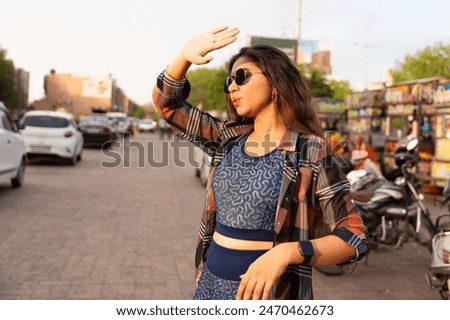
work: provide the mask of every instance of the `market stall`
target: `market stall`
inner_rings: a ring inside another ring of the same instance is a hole
[[[441,187],[444,185],[444,181],[450,178],[450,80],[446,83],[441,83],[435,88],[433,97],[435,110],[435,129],[434,133],[435,139],[435,151],[431,166],[431,176],[436,180],[436,184]]]
[[[347,108],[347,130],[350,134],[351,137],[355,137],[358,133],[366,137],[366,143],[376,152],[378,157],[381,158],[383,154],[385,140],[384,131],[385,122],[384,121],[385,108],[384,103],[384,90],[375,90],[371,91],[357,92],[350,94],[346,102]]]
[[[330,99],[331,98],[324,97],[320,98],[313,98],[313,106],[319,119],[321,127],[324,131],[341,131],[341,127],[345,121],[344,117],[345,115],[345,105],[343,102]]]

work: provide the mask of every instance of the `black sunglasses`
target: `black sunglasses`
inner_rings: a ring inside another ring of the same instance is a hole
[[[246,69],[241,68],[237,70],[236,69],[235,75],[234,75],[227,77],[224,83],[224,90],[225,94],[229,94],[230,93],[228,89],[228,88],[232,83],[234,80],[236,84],[240,86],[244,84],[251,75],[258,74],[265,74],[262,72],[252,72]]]

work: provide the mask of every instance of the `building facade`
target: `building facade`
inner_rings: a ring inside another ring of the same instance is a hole
[[[52,69],[49,74],[44,77],[44,84],[45,98],[34,102],[32,108],[39,110],[58,110],[71,112],[78,120],[81,116],[96,112],[120,111],[125,112],[129,115],[133,114],[134,103],[128,98],[121,88],[117,87],[116,80],[110,75],[102,78],[84,77],[74,76],[70,74],[58,74]]]
[[[23,110],[28,108],[29,88],[29,80],[30,76],[28,72],[20,68],[15,70],[14,81],[14,86],[17,91],[18,95],[17,106],[16,110]]]

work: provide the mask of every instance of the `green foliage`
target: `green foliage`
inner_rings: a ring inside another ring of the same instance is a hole
[[[133,113],[134,117],[140,119],[144,119],[148,113],[148,110],[145,108],[141,106],[137,105],[135,105],[133,109]]]
[[[306,70],[304,65],[297,65],[297,69],[298,69],[305,79],[312,93],[313,97],[328,97],[336,101],[344,101],[347,95],[351,93],[351,89],[349,81],[340,81],[334,80],[328,81],[322,72],[316,68],[312,68],[309,73]]]
[[[395,117],[391,119],[391,124],[392,128],[397,129],[403,129],[403,128],[405,124],[405,120],[403,118],[399,117]]]
[[[333,93],[331,87],[327,82],[326,78],[324,76],[319,70],[315,68],[311,68],[310,72],[309,77],[306,78],[306,80],[310,89],[312,93],[313,97],[331,97]]]
[[[212,110],[217,110],[221,111],[225,110],[225,94],[223,91],[223,84],[227,74],[225,68],[214,69],[204,68],[200,68],[188,72],[187,76],[191,85],[191,92],[189,98],[189,102],[193,105],[203,104],[203,108],[205,111]]]
[[[411,80],[433,77],[440,76],[445,76],[450,77],[450,45],[445,45],[441,43],[437,43],[434,47],[429,46],[424,49],[419,51],[414,55],[406,55],[403,62],[397,62],[396,69],[390,70],[394,83]]]
[[[13,109],[18,106],[18,93],[14,86],[14,82],[15,70],[13,62],[7,58],[7,51],[0,47],[0,99],[8,108]]]
[[[352,91],[350,84],[348,81],[343,81],[331,80],[330,85],[332,92],[332,96],[330,97],[334,100],[339,101],[345,101],[346,98]]]

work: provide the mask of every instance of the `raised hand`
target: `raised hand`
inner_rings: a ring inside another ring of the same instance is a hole
[[[212,56],[206,55],[210,52],[219,49],[228,45],[232,43],[237,39],[238,29],[234,27],[232,28],[225,26],[221,27],[218,27],[214,29],[207,33],[198,36],[189,40],[184,46],[182,52],[183,57],[189,62],[195,64],[200,65],[209,63],[213,58]]]

